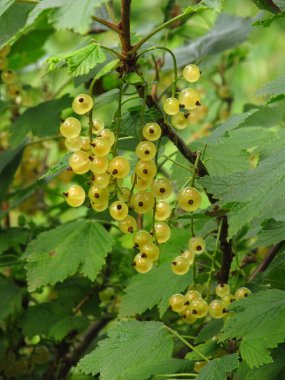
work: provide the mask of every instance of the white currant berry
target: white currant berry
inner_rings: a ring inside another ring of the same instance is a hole
[[[142,132],[145,139],[150,141],[154,141],[158,140],[161,136],[162,133],[161,128],[157,123],[147,123],[143,128]]]
[[[183,76],[186,81],[192,83],[198,81],[200,77],[201,73],[198,67],[199,66],[197,66],[193,64],[188,64],[190,65],[185,66],[182,73]]]
[[[78,207],[82,205],[84,203],[85,199],[85,192],[83,188],[81,186],[77,185],[72,185],[64,195],[68,204],[69,205],[73,207]]]
[[[77,114],[82,115],[90,111],[93,107],[93,101],[92,97],[86,94],[79,94],[81,95],[76,96],[72,104],[73,111]]]
[[[166,99],[163,104],[163,108],[164,112],[168,115],[176,115],[179,111],[179,107],[180,107],[178,99],[171,97]]]

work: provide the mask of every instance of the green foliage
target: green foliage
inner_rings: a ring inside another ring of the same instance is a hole
[[[83,358],[79,363],[78,367],[83,373],[96,375],[100,372],[102,380],[112,379],[117,380],[121,379],[128,380],[135,378],[139,380],[147,379],[151,375],[165,370],[178,369],[180,365],[185,366],[184,361],[171,359],[173,348],[173,340],[163,324],[158,322],[140,322],[134,321],[123,321],[108,331],[108,338],[100,342],[95,350]],[[155,361],[152,359],[155,355]]]
[[[22,293],[20,289],[8,279],[3,278],[1,275],[0,280],[0,320],[4,319],[11,314],[13,314],[17,312],[20,308],[21,307]]]
[[[43,137],[52,136],[57,134],[60,123],[60,116],[63,109],[67,108],[70,104],[70,97],[66,95],[61,98],[48,101],[41,103],[34,107],[28,109],[15,121],[11,127],[11,131],[10,142],[13,147],[21,143],[29,132],[32,132],[34,136]],[[42,115],[46,115],[43,119]]]
[[[229,309],[235,313],[231,318],[227,319],[220,338],[222,340],[233,338],[241,338],[240,351],[243,360],[248,364],[250,368],[256,367],[273,362],[269,350],[276,347],[285,340],[285,327],[283,322],[285,315],[285,303],[284,298],[285,292],[281,290],[273,289],[271,290],[262,291],[252,295],[246,299],[234,303]]]
[[[112,246],[112,241],[106,230],[99,224],[91,220],[79,220],[71,223],[59,226],[56,228],[38,235],[37,239],[31,242],[28,246],[25,256],[27,262],[26,266],[27,272],[28,287],[30,291],[34,290],[45,285],[52,284],[61,281],[74,274],[78,271],[93,280],[94,280],[105,262],[105,258]]]
[[[179,67],[182,67],[190,62],[195,62],[213,54],[217,54],[242,43],[247,37],[251,29],[252,19],[248,18],[242,18],[223,13],[218,17],[214,26],[208,33],[192,42],[188,45],[175,49],[174,51]],[[168,69],[172,68],[172,62],[170,57],[166,57],[166,68]]]
[[[269,246],[277,243],[283,240],[285,231],[285,222],[283,221],[278,221],[271,219],[267,221],[266,221],[262,224],[262,228],[257,237],[258,237],[256,242],[255,242],[253,246],[255,247],[262,246]]]
[[[274,97],[276,96],[285,94],[285,77],[280,77],[274,80],[269,83],[265,84],[262,88],[257,91],[256,94],[258,96],[269,96]]]
[[[75,77],[77,76],[86,74],[93,68],[98,64],[103,62],[107,59],[99,44],[93,43],[82,48],[67,54],[52,57],[48,59],[49,66],[49,70],[53,70],[57,68],[59,64],[66,63],[68,67],[69,74]]]
[[[284,204],[283,191],[285,183],[285,179],[282,168],[284,165],[285,151],[281,150],[267,159],[263,160],[257,168],[243,172],[224,177],[206,177],[199,181],[207,188],[205,189],[219,199],[221,204],[230,207],[229,219],[230,229],[230,236],[232,236],[240,230],[244,226],[251,222],[255,217],[262,221],[274,217],[274,208],[268,208],[268,197],[270,194],[270,204],[283,208]]]
[[[238,354],[231,354],[233,355],[228,355],[212,360],[204,367],[203,367],[198,376],[197,379],[202,380],[226,380],[227,378],[227,374],[231,372],[238,367],[239,363],[239,358]]]

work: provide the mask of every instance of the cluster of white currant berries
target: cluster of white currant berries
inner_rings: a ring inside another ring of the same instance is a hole
[[[7,98],[13,100],[17,101],[19,103],[21,102],[22,88],[22,86],[16,73],[12,70],[8,68],[9,62],[8,57],[7,57],[10,51],[10,47],[7,45],[0,50],[0,63],[1,79],[2,81],[5,85],[5,93]]]
[[[188,126],[189,122],[189,118],[190,112],[200,106],[201,106],[201,94],[197,89],[193,88],[184,88],[179,94],[178,98],[172,97],[166,99],[163,104],[163,109],[166,114],[171,116],[171,123],[174,128],[179,129],[184,129]],[[199,80],[201,73],[197,65],[192,64],[188,64],[183,70],[182,74],[184,79],[189,83],[193,83]],[[185,112],[183,112],[179,109],[184,108]]]
[[[208,303],[197,290],[189,290],[185,295],[181,294],[173,294],[169,300],[169,307],[175,312],[179,313],[185,323],[189,324],[193,324],[197,319],[202,318],[208,315],[212,318],[217,319],[225,317],[228,312],[227,307],[233,302],[247,297],[251,292],[248,288],[244,287],[237,289],[234,295],[230,293],[230,287],[226,284],[218,284],[215,290],[216,295],[221,299],[215,299]]]
[[[182,254],[178,256],[172,261],[171,266],[173,272],[178,275],[183,275],[187,273],[193,264],[195,260],[195,257],[201,254],[205,251],[206,245],[205,241],[203,238],[195,236],[190,239],[188,243],[188,249],[182,252]]]
[[[79,118],[70,117],[63,121],[60,127],[60,132],[65,138],[65,146],[72,153],[69,160],[69,165],[75,174],[85,174],[90,173],[88,196],[90,204],[94,211],[101,212],[108,208],[111,217],[117,222],[122,233],[134,233],[134,246],[139,249],[139,253],[134,257],[133,266],[140,273],[146,273],[152,269],[154,262],[158,260],[160,252],[159,245],[169,241],[171,231],[167,221],[172,214],[173,208],[167,200],[173,192],[173,187],[170,180],[157,174],[157,145],[162,133],[160,125],[154,122],[147,123],[141,130],[142,139],[135,148],[137,159],[133,174],[129,162],[124,156],[118,156],[116,146],[118,137],[112,130],[105,128],[104,122],[100,120],[93,120],[93,98],[86,94],[80,94],[73,99],[72,107],[74,112],[79,115],[89,115],[89,122],[92,121],[88,136],[80,136],[82,127]],[[194,187],[186,186],[178,193],[177,204],[182,210],[191,212],[195,211],[200,207],[202,199],[200,192]],[[86,196],[84,188],[78,185],[72,185],[64,194],[68,204],[73,207],[79,207],[85,202]],[[186,109],[193,109],[201,102],[190,88],[179,97],[178,106],[181,102]],[[152,212],[153,218],[152,228],[148,231],[139,230],[135,214],[141,215]],[[201,75],[196,65],[188,65],[183,72],[184,77],[193,82]],[[193,238],[196,243],[191,245],[192,254],[206,248],[202,238]],[[186,273],[180,257],[173,262],[174,273],[181,274]],[[174,116],[180,111],[174,112],[172,103],[168,101],[168,106],[164,105],[164,110]],[[187,261],[188,270],[191,264],[185,253],[182,259]]]

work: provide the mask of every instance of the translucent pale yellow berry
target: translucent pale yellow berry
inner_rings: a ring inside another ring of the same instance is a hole
[[[190,266],[191,265],[194,263],[195,257],[195,253],[193,251],[189,250],[185,250],[185,252],[184,250],[181,256],[185,257],[189,262]]]
[[[176,115],[179,111],[179,103],[178,99],[171,97],[166,99],[163,104],[163,108],[164,112],[168,115]]]
[[[101,120],[93,120],[92,125],[92,131],[95,135],[96,134],[103,130],[104,128],[104,122]]]
[[[85,198],[85,192],[83,188],[81,186],[77,185],[72,185],[64,195],[65,195],[66,201],[68,204],[69,205],[73,207],[77,207],[81,206],[84,202]]]
[[[189,240],[188,245],[189,250],[198,255],[203,253],[205,251],[206,245],[205,241],[203,238],[199,237],[193,237]]]
[[[185,305],[188,306],[190,305],[192,301],[198,299],[202,298],[201,294],[198,291],[194,290],[189,290],[185,295]]]
[[[109,142],[105,138],[101,137],[96,137],[90,145],[91,145],[91,149],[92,153],[96,155],[96,156],[103,157],[109,154],[111,149]]]
[[[171,230],[167,223],[163,222],[156,222],[154,226],[155,236],[156,239],[158,243],[162,244],[168,241],[171,235]]]
[[[171,183],[168,179],[164,178],[158,178],[153,181],[152,186],[151,188],[155,197],[160,200],[168,198],[171,194],[173,190],[172,184]]]
[[[6,57],[9,53],[11,49],[9,45],[7,45],[3,47],[0,49],[0,57]]]
[[[175,312],[182,313],[185,308],[184,302],[185,302],[184,296],[181,294],[175,294],[171,296],[169,300],[169,307]]]
[[[134,233],[137,228],[137,224],[136,220],[133,216],[129,215],[125,218],[125,219],[119,222],[119,228],[121,232],[126,233]]]
[[[148,180],[153,179],[156,174],[157,170],[157,169],[156,165],[154,161],[145,161],[139,160],[136,165],[135,170],[136,175],[139,177],[139,178]]]
[[[22,89],[22,85],[19,83],[15,83],[6,86],[6,95],[11,99],[17,99],[21,94]]]
[[[82,141],[80,137],[81,136],[77,136],[77,137],[69,139],[65,139],[65,145],[68,150],[72,152],[75,152],[81,149],[82,145]]]
[[[61,124],[60,129],[60,133],[66,138],[73,139],[79,136],[79,135],[81,131],[81,124],[79,120],[73,117],[69,117]]]
[[[164,221],[170,217],[172,211],[170,206],[167,202],[163,201],[159,201],[156,205],[155,210],[155,219],[159,221]]]
[[[141,248],[145,243],[152,242],[153,237],[152,236],[150,233],[144,230],[139,230],[141,231],[137,231],[135,235],[133,240],[135,247],[137,247]]]
[[[150,187],[152,183],[152,179],[144,179],[140,178],[137,176],[132,176],[132,184],[134,180],[135,182],[135,188],[138,190],[143,191],[149,188],[151,188]]]
[[[189,307],[193,315],[195,315],[196,318],[202,318],[206,316],[208,312],[208,308],[209,308],[208,304],[204,299],[200,298],[195,298],[191,303]]]
[[[151,210],[154,206],[155,199],[152,193],[145,191],[139,191],[139,192],[133,195],[131,199],[131,204],[133,207],[135,212],[142,214],[143,214]]]
[[[101,174],[105,173],[108,168],[109,164],[107,157],[103,156],[101,157],[97,156],[93,156],[91,162],[90,170],[95,174]]]
[[[130,201],[131,193],[131,189],[130,189],[127,187],[120,187],[118,190],[117,195],[119,200],[126,202],[129,202]]]
[[[182,275],[186,274],[189,270],[190,267],[189,262],[187,259],[181,256],[177,256],[172,262],[171,264],[171,268],[174,273],[178,275]]]
[[[212,318],[217,319],[223,318],[226,315],[227,311],[227,305],[221,300],[213,300],[209,305],[209,314]]]
[[[134,267],[138,273],[145,273],[149,272],[152,268],[153,267],[153,263],[152,261],[142,257],[141,256],[140,254],[137,254],[134,259],[133,264]]]
[[[248,288],[244,287],[240,287],[242,288],[237,289],[235,293],[235,298],[238,300],[245,298],[250,294],[251,294],[251,292]]]
[[[9,62],[7,58],[8,57],[0,57],[0,70],[5,70],[8,66]]]
[[[139,159],[142,160],[146,161],[150,160],[154,158],[156,154],[156,146],[150,141],[142,141],[137,145],[136,150],[135,152]]]
[[[228,284],[218,284],[215,289],[215,292],[218,297],[222,297],[221,298],[230,293],[230,288]]]
[[[82,141],[82,150],[87,151],[91,150],[90,149],[90,139],[88,138],[83,138]]]
[[[196,373],[200,373],[200,372],[205,365],[207,365],[208,362],[206,361],[198,361],[194,363],[194,367],[193,368]]]
[[[179,192],[177,200],[178,200],[178,204],[183,210],[188,211],[195,211],[200,207],[202,200],[201,194],[200,193],[196,188],[190,187],[186,187]]]
[[[172,116],[171,121],[172,126],[177,129],[181,130],[186,128],[188,124],[188,120],[187,115],[182,112],[178,112],[176,115]]]
[[[110,174],[106,173],[100,173],[102,174],[97,174],[93,176],[92,182],[94,186],[100,188],[104,188],[108,187],[108,186],[110,182],[110,178],[111,178]]]
[[[101,212],[105,211],[108,207],[108,200],[102,200],[104,201],[96,202],[92,201],[91,204],[92,209],[97,212]]]
[[[113,145],[115,141],[115,136],[114,132],[109,129],[103,129],[99,134],[99,136],[105,138],[108,142],[110,146],[114,146]]]
[[[186,88],[181,91],[179,95],[179,100],[180,104],[184,106],[186,109],[191,110],[196,108],[196,107],[201,105],[201,97],[199,91],[195,89],[190,88]]]
[[[74,112],[80,115],[82,115],[90,111],[93,107],[93,100],[90,95],[85,94],[81,94],[77,96],[76,96],[74,100],[73,99],[72,107]]]
[[[147,123],[143,128],[142,132],[145,139],[150,141],[154,141],[158,140],[161,136],[162,130],[161,132],[161,127],[156,123]]]
[[[193,83],[199,80],[201,74],[199,69],[198,66],[194,65],[195,64],[190,64],[184,67],[182,74],[185,80],[191,83]]]
[[[197,318],[193,313],[192,315],[192,311],[189,309],[185,309],[182,313],[182,317],[184,322],[188,324],[192,324],[196,322]]]
[[[229,305],[236,300],[234,295],[233,295],[229,293],[230,294],[227,294],[222,297],[222,301],[228,306]]]
[[[8,84],[12,84],[16,82],[17,82],[18,78],[17,74],[12,70],[9,69],[4,71],[1,74],[1,78],[3,82],[3,83]]]
[[[120,201],[116,201],[111,204],[109,209],[111,217],[116,220],[122,220],[126,218],[128,214],[128,207],[124,202]]]
[[[88,153],[87,153],[83,151],[79,151],[72,154],[69,160],[69,164],[72,170],[77,174],[82,174],[87,173],[90,169],[91,163]]]
[[[128,160],[125,157],[121,156],[117,156],[112,159],[109,164],[109,169],[108,169],[111,175],[115,178],[123,178],[127,177],[130,171],[130,164]]]
[[[141,257],[146,258],[152,261],[156,261],[159,257],[160,250],[159,249],[153,242],[149,241],[145,243],[140,247],[140,251]]]
[[[107,201],[109,197],[109,190],[106,188],[100,188],[93,186],[92,185],[89,189],[88,195],[91,201],[97,203],[103,203]]]

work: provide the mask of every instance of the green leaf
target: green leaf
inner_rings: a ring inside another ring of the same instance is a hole
[[[142,115],[142,106],[137,106],[129,110],[129,112],[125,113],[122,117],[120,132],[130,137],[131,136],[135,138],[139,141],[141,140],[141,131],[142,119],[141,121]],[[144,111],[144,124],[152,121],[154,122],[160,119],[161,117],[160,113],[155,109],[151,108]]]
[[[202,6],[204,6],[204,5],[209,8],[216,11],[220,12],[222,9],[223,4],[224,0],[202,0],[201,3]]]
[[[22,144],[20,145],[14,149],[8,149],[2,152],[0,152],[0,169],[1,181],[0,196],[0,200],[3,199],[9,187],[13,180],[14,176],[15,173],[20,163],[23,151],[23,146]]]
[[[185,249],[190,236],[184,233],[186,232],[173,229],[171,240],[162,246],[161,251],[162,264],[143,275],[137,274],[133,276],[127,288],[124,290],[125,294],[122,298],[119,314],[121,318],[128,316],[134,316],[137,314],[141,314],[157,305],[161,317],[165,313],[168,307],[168,302],[171,295],[175,293],[183,291],[192,282],[192,272],[191,270],[186,274],[182,276],[178,276],[173,273],[171,269],[171,260],[178,255],[179,249]]]
[[[57,323],[61,320],[66,317],[67,312],[64,307],[61,303],[55,301],[55,302],[44,303],[33,306],[31,306],[27,309],[25,311],[20,322],[20,326],[23,330],[24,335],[30,338],[36,335],[44,335],[48,336],[50,329]]]
[[[4,252],[9,248],[17,247],[18,245],[23,244],[23,245],[27,243],[30,232],[28,229],[22,229],[18,227],[13,227],[6,230],[4,230],[4,229],[0,231],[0,255]]]
[[[28,109],[12,124],[11,128],[10,143],[15,146],[22,142],[26,136],[28,132],[32,132],[34,136],[43,137],[57,135],[59,131],[60,122],[61,122],[60,116],[62,111],[66,108],[70,106],[71,100],[67,94],[61,98],[48,101],[41,103],[34,107]]]
[[[100,7],[107,0],[81,0],[80,2],[72,0],[42,0],[34,9],[31,13],[28,20],[28,24],[32,24],[43,12],[49,9],[53,9],[53,13],[50,15],[50,19],[57,29],[69,29],[74,31],[78,33],[85,34],[88,30],[92,22],[92,16],[96,8]]]
[[[62,341],[70,332],[74,331],[78,331],[80,332],[84,330],[88,327],[89,323],[89,321],[87,317],[83,316],[73,316],[69,315],[52,325],[49,331],[49,336],[53,338],[57,341]]]
[[[216,335],[220,332],[223,326],[223,321],[220,319],[211,319],[206,325],[202,327],[200,331],[195,340],[195,343],[200,343],[206,341],[210,339]]]
[[[49,231],[39,234],[37,238],[30,243],[25,253],[28,285],[29,291],[33,291],[42,286],[55,283],[63,280],[79,271],[92,280],[94,280],[105,262],[105,258],[112,246],[112,237],[101,225],[91,220],[80,220],[59,226]]]
[[[208,358],[209,358],[213,357],[219,346],[215,340],[210,340],[210,341],[195,346],[196,349],[197,347],[197,351],[198,351]],[[200,355],[195,351],[190,351],[192,352],[187,353],[185,357],[187,359],[193,361],[201,360],[201,355]]]
[[[93,109],[94,110],[100,107],[118,100],[119,92],[119,90],[117,89],[113,89],[111,90],[106,92],[96,97]]]
[[[280,12],[280,10],[278,7],[278,3],[277,5],[278,0],[252,0],[252,1],[257,7],[261,9],[266,10],[273,13]]]
[[[232,317],[226,320],[220,339],[223,340],[233,338],[242,339],[240,347],[240,352],[243,359],[248,364],[250,368],[257,367],[272,362],[269,349],[274,348],[285,340],[285,326],[283,322],[285,317],[285,291],[276,289],[262,291],[252,295],[246,299],[233,303],[230,307],[231,311],[235,312]]]
[[[12,314],[19,310],[21,306],[22,294],[21,290],[8,279],[3,278],[5,277],[0,276],[0,320],[4,319],[11,314]]]
[[[4,45],[9,42],[9,43],[14,40],[16,35],[21,35],[23,29],[26,23],[29,13],[34,6],[33,4],[15,3],[7,9],[5,13],[0,17],[0,49]]]
[[[252,18],[243,18],[224,13],[222,13],[217,19],[215,25],[208,33],[192,42],[188,45],[175,49],[174,52],[179,67],[183,67],[184,65],[201,60],[210,55],[217,54],[225,50],[230,49],[244,42],[251,30]],[[173,63],[170,57],[166,56],[166,62],[163,69],[172,69]]]
[[[97,80],[101,78],[103,76],[114,70],[116,68],[117,68],[120,62],[120,60],[118,59],[114,59],[116,60],[113,60],[108,63],[100,70],[98,72],[95,76],[95,80]]]
[[[48,182],[49,181],[53,178],[58,175],[69,167],[69,159],[71,154],[69,153],[68,153],[64,155],[61,160],[54,165],[44,174],[38,179],[40,180],[44,180]]]
[[[68,66],[69,74],[75,77],[77,76],[86,74],[98,64],[102,63],[106,60],[106,56],[98,44],[92,43],[80,49],[74,51],[70,53],[62,55],[50,57],[48,60],[49,66],[49,71],[53,70],[57,68],[59,63],[65,62]]]
[[[129,84],[132,84],[133,85],[142,83],[142,79],[141,76],[140,77],[137,73],[131,72],[133,73],[128,73],[128,74],[124,76],[124,81]]]
[[[91,373],[95,375],[99,373],[102,380],[142,380],[147,379],[152,375],[164,371],[167,361],[172,361],[171,357],[174,345],[172,337],[167,331],[164,325],[159,322],[142,322],[131,320],[129,321],[123,321],[111,328],[108,332],[108,338],[99,342],[98,347],[88,355],[81,359],[78,365],[79,370],[87,374]]]
[[[256,92],[256,95],[259,96],[267,96],[274,97],[280,95],[285,94],[285,76],[281,77],[280,77],[266,84],[260,89]]]
[[[232,236],[240,230],[245,225],[249,224],[255,218],[260,218],[261,222],[266,219],[274,218],[273,214],[275,211],[274,204],[277,209],[285,208],[284,192],[285,180],[285,150],[282,150],[263,160],[257,168],[234,174],[229,176],[215,177],[206,177],[200,180],[203,186],[220,201],[221,205],[228,205],[230,207],[229,220],[229,235]],[[271,207],[268,207],[268,197],[270,194],[270,201]],[[231,208],[229,204],[232,204]]]
[[[262,228],[257,237],[257,241],[253,244],[252,248],[259,247],[267,247],[276,244],[281,241],[284,240],[285,232],[285,222],[283,221],[277,221],[273,219],[271,219],[266,221],[262,224]]]
[[[6,11],[15,1],[16,0],[1,0],[0,7],[0,16],[2,16]]]
[[[197,380],[227,380],[227,375],[229,374],[239,366],[239,357],[237,353],[235,353],[235,354],[223,356],[223,357],[212,360],[204,367],[202,369],[199,374],[197,378]]]

